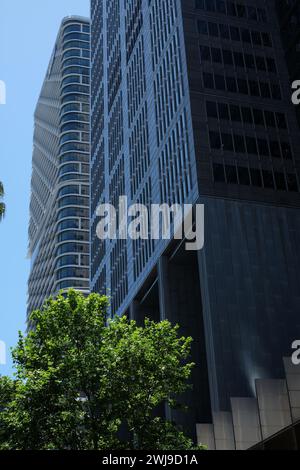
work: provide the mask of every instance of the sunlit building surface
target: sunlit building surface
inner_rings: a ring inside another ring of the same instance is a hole
[[[47,73],[38,102],[35,114],[34,144],[32,170],[29,239],[29,252],[31,259],[31,270],[29,282],[28,313],[42,306],[45,299],[69,288],[75,288],[85,293],[89,292],[89,159],[90,147],[89,143],[90,49],[90,25],[87,19],[73,16],[65,18],[62,22]]]

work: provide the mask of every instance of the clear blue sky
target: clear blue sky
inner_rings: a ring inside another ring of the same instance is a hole
[[[33,124],[33,115],[36,103],[47,68],[60,23],[63,17],[71,14],[89,16],[89,0],[15,0],[1,0],[0,11],[0,80],[6,81],[7,91],[7,104],[0,107],[0,179],[4,184],[6,192],[7,216],[0,226],[0,340],[5,341],[8,348],[16,344],[18,330],[25,330],[27,282],[30,264],[27,258],[27,232],[28,228]],[[11,373],[11,363],[10,358],[6,366],[0,366],[0,375]]]

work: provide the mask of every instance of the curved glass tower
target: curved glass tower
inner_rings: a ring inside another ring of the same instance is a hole
[[[62,22],[35,113],[35,123],[29,233],[29,253],[32,261],[29,282],[28,312],[41,307],[45,299],[69,288],[75,288],[86,293],[89,292],[89,137],[90,55],[90,22],[84,18],[72,16],[65,18]]]

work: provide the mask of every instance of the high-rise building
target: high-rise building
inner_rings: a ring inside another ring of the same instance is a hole
[[[299,195],[300,148],[299,133],[291,93],[275,4],[273,0],[165,0],[106,0],[91,0],[92,49],[91,110],[92,115],[91,170],[91,287],[93,291],[110,293],[112,313],[125,314],[141,322],[145,316],[155,319],[167,318],[181,325],[183,333],[194,336],[193,355],[197,364],[193,376],[193,388],[188,397],[191,409],[188,419],[178,412],[178,422],[209,422],[211,412],[229,410],[230,397],[254,397],[255,379],[282,377],[282,357],[289,354],[292,342],[300,333],[299,307],[300,247],[297,238],[300,228]],[[117,207],[119,196],[128,196],[128,204],[141,203],[148,206],[152,203],[205,204],[205,247],[200,252],[186,252],[184,244],[174,240],[98,240],[96,233],[98,204],[108,202]]]
[[[65,18],[62,22],[47,73],[38,102],[35,114],[35,121],[31,202],[30,206],[29,249],[31,260],[31,270],[29,282],[28,313],[40,307],[46,298],[56,295],[60,291],[72,287],[87,293],[89,292],[89,165],[90,147],[89,143],[90,121],[89,114],[90,88],[90,22],[84,18],[73,16]]]

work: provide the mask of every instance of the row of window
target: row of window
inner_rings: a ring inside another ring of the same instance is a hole
[[[89,137],[89,133],[85,132],[68,132],[68,133],[63,135],[60,139],[60,145],[64,144],[65,142],[72,141],[76,141],[89,142],[90,138]]]
[[[267,22],[267,14],[265,8],[258,8],[254,6],[248,5],[243,4],[232,1],[226,0],[195,0],[195,8],[203,10],[210,12],[217,12],[225,15],[230,16],[247,19],[253,21],[265,23]]]
[[[281,100],[281,91],[279,83],[269,82],[265,82],[258,80],[254,80],[238,78],[232,76],[203,72],[203,84],[205,88],[214,89],[222,91],[226,91],[232,93],[238,93],[252,96],[253,97],[259,97],[268,99]]]
[[[90,57],[90,52],[89,50],[81,49],[69,49],[71,50],[67,50],[63,55],[63,61],[66,59],[73,57],[80,57],[89,59]]]
[[[57,283],[56,289],[58,290],[62,290],[70,288],[89,289],[89,281],[81,280],[77,280],[71,279],[73,280],[68,280]]]
[[[66,196],[59,200],[58,207],[61,208],[67,206],[82,206],[87,207],[88,205],[88,200],[86,197],[74,196]]]
[[[76,230],[77,231],[72,230],[68,230],[61,233],[57,236],[57,242],[59,243],[67,241],[78,242],[82,241],[85,242],[89,242],[89,234],[88,230],[87,232]]]
[[[276,189],[279,191],[288,191],[295,192],[299,191],[299,188],[296,175],[291,173],[275,172],[251,168],[232,165],[218,164],[214,164],[213,169],[214,181],[217,183],[238,184],[246,186],[250,185],[261,188],[270,189]]]
[[[89,210],[88,208],[78,207],[70,207],[68,208],[64,208],[59,211],[57,219],[59,221],[66,218],[76,217],[89,219]]]
[[[68,113],[63,116],[61,120],[61,124],[72,121],[78,122],[82,122],[89,123],[89,117],[87,114],[77,113]]]
[[[70,103],[72,104],[68,104],[62,107],[61,111],[61,115],[62,115],[68,112],[76,111],[85,113],[89,113],[90,108],[88,104],[80,103]]]
[[[79,41],[72,40],[74,41],[69,41],[63,44],[63,51],[64,51],[71,48],[79,48],[83,49],[90,50],[90,43],[77,40]]]
[[[63,268],[58,271],[57,274],[57,279],[59,280],[69,278],[89,279],[89,270],[84,268],[78,268],[66,267],[68,268]]]
[[[76,32],[72,32],[66,33],[65,31],[64,38],[64,42],[66,42],[70,40],[80,40],[89,42],[90,40],[90,38],[89,34],[85,33]]]
[[[234,66],[240,68],[252,70],[256,70],[258,72],[262,72],[277,73],[277,69],[276,64],[274,59],[270,57],[259,56],[247,53],[240,52],[202,45],[201,44],[200,49],[201,62],[205,62],[221,64],[225,66]]]
[[[64,77],[71,74],[77,74],[89,76],[90,74],[90,69],[87,67],[85,67],[69,66],[65,68],[64,67],[63,74]],[[82,60],[84,59],[79,59]]]
[[[64,86],[68,84],[75,84],[75,83],[79,84],[88,85],[90,84],[90,80],[88,76],[82,75],[73,75],[66,77],[62,82],[62,86]]]
[[[292,159],[293,155],[291,145],[287,142],[253,137],[246,135],[246,136],[229,132],[211,131],[209,132],[210,144],[211,150],[220,150],[239,153],[243,153],[262,156],[260,157],[272,157],[277,158]]]
[[[59,171],[59,176],[62,176],[68,173],[78,173],[82,175],[83,174],[89,174],[89,165],[83,163],[82,162],[80,167],[79,163],[69,163],[62,166]]]
[[[57,256],[60,256],[61,254],[72,253],[80,253],[89,254],[89,244],[87,243],[82,244],[78,243],[66,243],[61,245],[60,245],[57,250]]]
[[[70,142],[72,143],[67,143],[61,146],[60,151],[62,154],[66,152],[72,151],[73,152],[80,151],[88,153],[90,149],[90,146],[87,144],[82,143],[78,142]]]
[[[206,107],[207,117],[222,120],[234,122],[240,122],[246,125],[251,125],[262,126],[266,128],[270,128],[287,129],[287,121],[284,113],[265,110],[260,109],[248,106],[242,106],[218,102],[206,101]]]
[[[265,47],[272,47],[272,40],[271,35],[267,32],[262,32],[245,28],[241,28],[234,26],[229,26],[228,24],[216,23],[211,22],[203,20],[198,20],[197,24],[199,34],[222,39],[241,42],[247,43],[252,45],[252,47],[260,46]]]
[[[58,224],[57,228],[57,232],[60,232],[66,230],[72,229],[85,230],[89,230],[89,219],[83,219],[79,220],[79,218],[75,218],[77,219],[68,219],[63,221]]]
[[[59,190],[57,198],[64,196],[72,194],[73,195],[80,195],[88,196],[89,194],[89,187],[86,185],[81,185],[81,186],[77,184],[78,185],[69,185],[65,186]]]
[[[75,32],[80,32],[89,33],[90,31],[90,26],[76,23],[75,23],[65,27],[64,31],[64,35],[67,35],[68,33]]]

